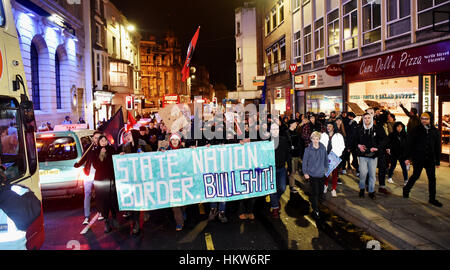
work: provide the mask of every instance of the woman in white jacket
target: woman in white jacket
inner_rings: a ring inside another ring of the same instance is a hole
[[[339,157],[341,157],[345,148],[345,143],[344,138],[341,134],[337,132],[337,128],[335,122],[327,122],[327,131],[322,134],[320,142],[326,147],[328,155],[332,151]],[[336,191],[338,176],[338,168],[333,170],[330,176],[332,179],[332,192],[331,190],[332,197],[337,197]],[[328,178],[325,180],[324,193],[327,193],[329,179]]]

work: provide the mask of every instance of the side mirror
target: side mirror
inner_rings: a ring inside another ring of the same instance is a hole
[[[27,132],[36,132],[37,130],[34,112],[33,102],[31,101],[25,100],[27,101],[22,101],[20,105],[20,109],[24,122],[25,128]]]

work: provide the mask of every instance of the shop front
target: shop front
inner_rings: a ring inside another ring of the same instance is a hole
[[[442,73],[437,75],[436,84],[437,105],[438,124],[441,134],[441,138],[442,146],[441,153],[442,159],[450,162],[450,73]]]
[[[94,94],[94,123],[97,123],[96,124],[101,121],[108,120],[112,115],[112,100],[114,96],[114,93],[107,91],[95,91]]]
[[[434,116],[434,122],[441,132],[443,145],[442,150],[448,158],[449,153],[448,140],[448,127],[444,126],[450,110],[450,93],[448,83],[450,68],[450,40],[413,47],[351,63],[345,63],[344,68],[344,79],[346,91],[346,105],[357,114],[370,107],[377,107],[387,110],[395,115],[397,121],[401,121],[406,125],[409,119],[400,106],[401,105],[409,111],[413,108],[417,108],[419,115],[424,111],[432,112]]]
[[[342,112],[343,108],[343,100],[342,77],[340,73],[332,73],[328,74],[325,69],[310,73],[298,75],[295,76],[295,111],[303,114],[307,112],[320,113],[322,112],[328,115],[333,111]]]

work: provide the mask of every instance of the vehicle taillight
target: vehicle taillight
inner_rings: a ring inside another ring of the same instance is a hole
[[[55,134],[44,134],[40,135],[40,138],[50,138],[55,137]]]

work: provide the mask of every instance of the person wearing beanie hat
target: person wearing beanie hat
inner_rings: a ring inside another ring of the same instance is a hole
[[[403,198],[409,198],[409,194],[415,183],[419,178],[423,169],[425,169],[428,177],[429,195],[429,203],[435,206],[440,207],[444,206],[436,198],[436,167],[440,166],[440,146],[441,141],[439,132],[431,122],[433,118],[432,112],[426,112],[421,115],[421,124],[410,132],[408,132],[407,147],[407,160],[404,162],[409,166],[411,159],[413,163],[413,173],[406,184],[403,188]]]

